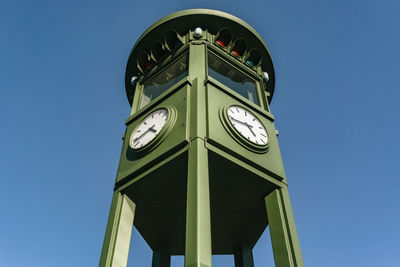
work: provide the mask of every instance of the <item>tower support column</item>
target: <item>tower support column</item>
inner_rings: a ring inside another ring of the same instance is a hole
[[[304,267],[301,251],[293,215],[288,193],[286,186],[285,188],[276,189],[265,198],[267,214],[269,225],[274,257],[276,267]]]
[[[185,267],[211,267],[212,263],[211,234],[210,206],[209,187],[208,162],[207,150],[205,147],[204,141],[200,138],[195,138],[192,142],[189,150],[188,161],[187,201],[186,220],[186,232],[185,255]]]
[[[99,267],[127,267],[128,256],[133,225],[135,205],[128,197],[120,192],[116,191],[113,196],[109,217],[100,260]]]
[[[167,249],[163,248],[160,248],[153,251],[152,266],[153,267],[170,267],[171,256]]]
[[[239,245],[241,246],[238,246],[234,254],[235,266],[236,267],[254,267],[254,264],[252,250],[250,247],[243,245]]]

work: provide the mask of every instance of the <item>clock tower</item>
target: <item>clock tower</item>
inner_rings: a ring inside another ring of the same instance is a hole
[[[252,249],[269,224],[275,263],[278,267],[291,267],[304,266],[287,188],[287,182],[281,158],[273,116],[269,106],[273,97],[275,78],[273,66],[267,47],[260,35],[247,23],[229,14],[215,10],[193,9],[174,13],[161,19],[146,30],[135,44],[129,56],[125,77],[126,95],[133,110],[125,122],[126,126],[110,212],[99,266],[126,266],[133,225],[153,251],[153,267],[170,267],[170,255],[185,255],[185,267],[212,267],[212,254],[234,254],[236,267],[254,267]]]

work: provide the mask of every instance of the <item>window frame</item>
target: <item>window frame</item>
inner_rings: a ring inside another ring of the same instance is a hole
[[[137,104],[136,108],[136,112],[140,110],[144,109],[149,106],[149,105],[160,97],[171,88],[174,88],[176,84],[180,83],[181,81],[186,79],[189,75],[189,66],[190,62],[189,57],[189,51],[188,46],[186,46],[181,48],[181,51],[170,57],[166,57],[168,58],[164,61],[168,61],[166,63],[156,67],[154,70],[147,75],[145,75],[139,80],[137,89],[139,92]],[[186,55],[187,57],[187,65],[188,63],[187,70],[188,74],[178,81],[173,85],[158,96],[150,101],[150,102],[142,107],[141,106],[142,99],[144,92],[145,85],[158,75],[170,67],[174,64],[180,59]]]
[[[249,68],[246,66],[242,66],[237,63],[233,60],[228,58],[228,56],[218,51],[210,46],[207,46],[206,55],[206,74],[207,80],[212,81],[208,79],[210,78],[216,81],[221,84],[232,92],[237,96],[249,103],[256,106],[269,111],[265,103],[264,95],[261,93],[261,79],[259,75],[255,71],[251,70],[251,72],[245,68]],[[221,82],[216,78],[211,75],[209,75],[208,70],[209,67],[208,62],[209,58],[208,53],[211,53],[220,60],[236,69],[236,70],[249,78],[254,80],[255,83],[256,95],[259,103],[258,104],[241,95],[233,89]]]

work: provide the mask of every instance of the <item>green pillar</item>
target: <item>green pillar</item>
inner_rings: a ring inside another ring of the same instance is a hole
[[[107,225],[106,234],[104,240],[99,267],[124,267],[127,265],[128,255],[132,231],[135,208],[135,204],[125,195],[119,192],[114,192],[110,213]]]
[[[153,267],[170,267],[170,264],[171,256],[167,249],[161,248],[160,248],[153,251],[152,266]]]
[[[238,246],[234,253],[235,267],[254,267],[254,264],[252,250],[250,247],[242,245],[241,245],[239,246]]]
[[[281,188],[275,190],[266,197],[265,200],[270,230],[271,239],[276,267],[304,267],[303,261],[296,229],[293,214],[291,207],[287,188]]]
[[[186,224],[185,264],[185,267],[211,267],[212,262],[211,237],[210,207],[209,188],[208,163],[207,152],[203,139],[197,138],[192,141],[189,151],[188,164],[187,199]]]

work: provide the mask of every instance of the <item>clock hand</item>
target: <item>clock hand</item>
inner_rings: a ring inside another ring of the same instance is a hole
[[[142,134],[138,137],[133,140],[133,144],[134,143],[140,139],[150,131],[154,132],[154,133],[158,132],[152,128],[156,125],[154,125],[149,128]]]
[[[148,131],[153,131],[151,132],[155,133],[158,131],[153,128],[154,126],[155,128],[155,124],[149,128]]]
[[[252,131],[253,126],[246,124],[246,125],[249,129],[253,135],[255,138],[256,136],[256,135],[253,130]]]
[[[230,117],[233,121],[237,122],[246,126],[249,128],[253,128],[253,126],[245,122],[240,121],[232,117]]]
[[[246,123],[238,120],[232,117],[230,117],[232,120],[238,123],[239,123],[244,125],[248,127],[250,126]]]
[[[240,121],[232,117],[230,117],[232,120],[243,125],[244,125],[250,129],[248,130],[250,130],[254,137],[256,137],[256,135],[253,130],[252,131],[253,126],[245,122]]]
[[[142,137],[148,133],[148,130],[145,131],[145,132],[138,137],[133,140],[133,143],[137,142],[138,140],[142,138]]]

